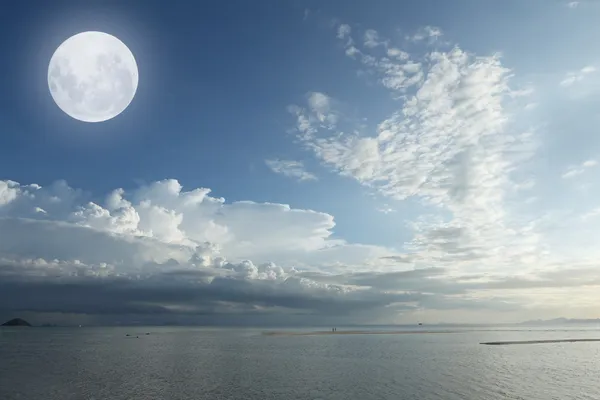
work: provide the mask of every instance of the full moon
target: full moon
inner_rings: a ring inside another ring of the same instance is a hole
[[[52,97],[60,109],[73,118],[86,122],[101,122],[114,118],[126,109],[132,100],[136,92],[138,84],[138,71],[135,59],[128,47],[116,37],[102,32],[89,31],[77,34],[64,41],[53,54],[48,67],[48,84]]]

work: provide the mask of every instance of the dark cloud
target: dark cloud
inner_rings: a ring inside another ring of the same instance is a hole
[[[127,320],[142,320],[152,324],[162,321],[185,321],[189,323],[251,323],[247,316],[253,315],[264,324],[290,324],[332,320],[352,322],[368,322],[386,313],[400,313],[421,308],[444,310],[460,308],[492,308],[500,310],[512,309],[510,304],[504,301],[459,299],[451,295],[466,292],[467,288],[481,286],[470,283],[459,283],[443,278],[445,269],[431,268],[385,273],[350,273],[346,275],[329,275],[321,273],[296,273],[281,279],[252,279],[235,271],[233,265],[225,264],[223,268],[169,270],[143,277],[82,275],[74,274],[38,275],[36,270],[48,271],[47,267],[42,268],[5,265],[0,267],[0,314],[28,313],[85,315],[103,323]]]
[[[302,278],[292,277],[279,281],[242,279],[235,277],[215,277],[206,271],[173,271],[141,279],[110,277],[106,278],[66,276],[48,277],[15,275],[15,266],[5,266],[0,269],[4,278],[0,284],[0,307],[5,311],[56,312],[82,314],[149,314],[208,315],[226,313],[235,314],[252,312],[258,314],[276,310],[283,310],[282,315],[298,312],[329,316],[350,316],[363,311],[381,308],[391,304],[418,300],[418,296],[411,294],[393,294],[371,289],[356,291],[345,291],[339,286],[312,287],[302,282]],[[202,278],[198,280],[186,279],[190,276]],[[213,279],[209,282],[202,280],[209,277]]]

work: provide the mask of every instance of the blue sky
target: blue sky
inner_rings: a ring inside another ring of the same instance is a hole
[[[298,285],[354,296],[369,290],[376,296],[419,294],[428,300],[380,300],[379,306],[401,305],[396,312],[381,315],[382,321],[441,320],[481,320],[493,308],[507,320],[558,315],[592,317],[593,286],[586,286],[573,307],[543,306],[550,286],[555,296],[569,298],[569,288],[550,283],[537,295],[520,291],[576,268],[588,282],[596,280],[593,219],[597,213],[596,162],[600,145],[595,130],[598,122],[600,46],[594,39],[600,5],[592,1],[465,1],[378,2],[377,6],[363,2],[158,2],[18,2],[5,9],[11,20],[0,27],[0,49],[11,61],[0,64],[0,179],[6,180],[0,214],[5,224],[30,220],[63,224],[127,240],[140,235],[166,246],[161,254],[141,255],[129,249],[125,258],[101,260],[92,254],[71,255],[63,243],[53,251],[38,226],[26,225],[40,235],[40,247],[0,248],[12,265],[40,258],[58,260],[66,272],[77,261],[90,267],[102,262],[119,271],[126,259],[163,264],[174,258],[181,268],[197,268],[187,251],[175,257],[172,246],[203,247],[213,272],[216,258],[230,260],[226,271],[247,271],[246,259],[264,274],[264,263],[273,262],[282,268],[281,282],[299,279]],[[132,51],[139,66],[139,86],[133,102],[120,116],[102,123],[86,123],[70,118],[55,105],[46,85],[48,62],[58,46],[71,35],[88,30],[104,31],[120,38]],[[419,287],[394,291],[352,281],[369,272],[384,282],[386,274],[402,273],[416,269],[436,270]],[[202,211],[185,208],[183,193],[209,187],[211,199]],[[461,277],[481,284],[429,293],[429,279],[458,282]],[[144,201],[160,208],[162,214],[144,214]],[[444,310],[460,294],[461,302],[450,316]],[[123,191],[112,210],[109,196],[121,187]],[[235,211],[213,210],[220,198]],[[53,214],[50,198],[65,196]],[[95,238],[110,252],[111,240]]]

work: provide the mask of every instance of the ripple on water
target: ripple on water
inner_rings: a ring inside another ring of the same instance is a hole
[[[180,328],[110,328],[54,329],[32,329],[16,334],[5,332],[0,337],[0,396],[3,400],[38,398],[53,400],[69,398],[92,399],[257,399],[411,399],[434,400],[525,399],[529,400],[564,399],[600,399],[600,388],[595,384],[599,365],[600,343],[580,343],[510,346],[481,346],[479,342],[489,340],[548,338],[565,333],[523,332],[469,332],[447,335],[343,335],[268,337],[248,331]],[[151,330],[153,334],[128,341],[125,333],[137,334]]]

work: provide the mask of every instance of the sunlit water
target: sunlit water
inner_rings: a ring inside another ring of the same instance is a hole
[[[281,336],[262,336],[260,330],[178,328],[153,328],[0,328],[0,399],[41,399],[48,400],[81,399],[338,399],[445,399],[477,400],[484,399],[600,399],[598,376],[600,369],[600,342],[496,346],[479,345],[484,341],[584,338],[600,338],[597,328],[544,330],[536,328],[519,331],[468,331],[446,334]]]

